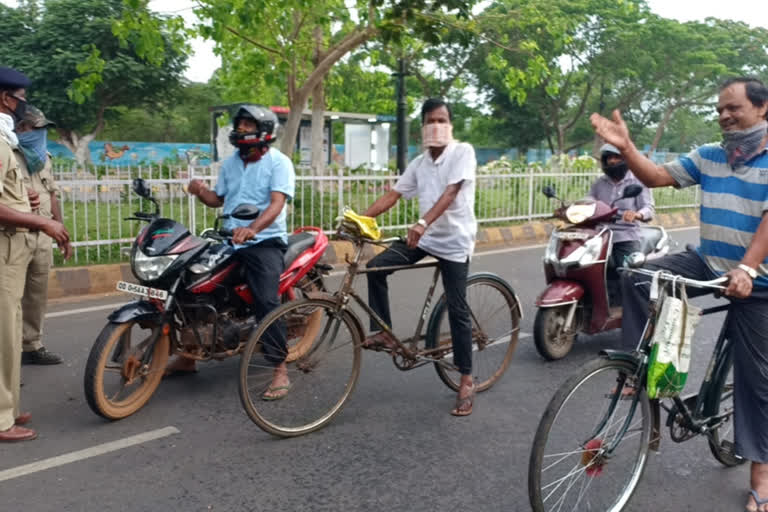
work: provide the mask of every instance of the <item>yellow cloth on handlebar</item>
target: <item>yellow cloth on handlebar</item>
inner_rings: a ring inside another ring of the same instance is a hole
[[[357,214],[351,208],[345,208],[343,211],[343,215],[341,224],[344,229],[360,236],[373,240],[379,240],[381,237],[381,232],[378,226],[375,218]]]

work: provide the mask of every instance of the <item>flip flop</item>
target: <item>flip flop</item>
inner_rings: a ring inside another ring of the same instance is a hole
[[[287,395],[291,388],[293,384],[287,384],[289,385],[281,386],[269,387],[262,396],[262,400],[267,401],[274,401],[282,399]],[[266,393],[274,393],[280,391],[284,391],[286,392],[281,394],[270,396]]]
[[[764,505],[768,505],[768,498],[764,499],[761,499],[758,494],[755,490],[751,489],[749,492],[754,499],[756,503],[756,507],[752,508],[748,506],[744,508],[748,512],[762,512],[761,509]]]
[[[361,347],[365,349],[380,351],[383,350],[392,350],[396,347],[396,343],[390,336],[385,333],[380,331],[369,336],[362,342]]]
[[[455,416],[467,416],[471,414],[473,409],[473,401],[475,393],[475,386],[473,383],[470,393],[466,396],[461,399],[457,393],[456,403],[454,409],[451,410],[451,414]]]

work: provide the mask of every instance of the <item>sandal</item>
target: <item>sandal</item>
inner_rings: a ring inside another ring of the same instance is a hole
[[[454,408],[451,412],[452,415],[457,416],[467,416],[471,414],[473,409],[473,403],[475,392],[475,384],[473,383],[470,389],[469,394],[464,397],[460,397],[460,393],[457,393],[456,403]]]
[[[361,348],[379,351],[384,350],[389,350],[391,351],[395,349],[397,345],[396,341],[388,334],[382,331],[379,331],[367,337],[362,343]]]
[[[748,505],[744,508],[748,512],[765,512],[764,506],[768,504],[768,498],[764,499],[761,499],[758,494],[755,490],[750,490],[750,495],[754,498],[756,505],[755,507],[751,507]]]
[[[274,401],[282,399],[288,394],[292,386],[293,385],[289,383],[288,385],[278,386],[271,386],[266,390],[262,396],[262,400],[267,401]]]

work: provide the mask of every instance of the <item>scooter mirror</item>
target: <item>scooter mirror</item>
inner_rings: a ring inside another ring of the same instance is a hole
[[[637,196],[641,194],[643,189],[642,185],[635,184],[631,184],[626,187],[623,191],[622,198],[632,198]]]
[[[241,204],[236,207],[231,213],[231,217],[241,220],[251,220],[255,219],[259,216],[260,212],[259,208],[253,205],[245,204]]]
[[[135,193],[141,197],[145,198],[149,198],[151,195],[151,189],[147,185],[145,181],[141,178],[135,178],[132,183],[132,187]]]
[[[624,263],[624,267],[635,268],[643,267],[646,261],[646,257],[644,253],[637,251],[639,252],[634,252],[626,256]]]
[[[542,192],[546,197],[551,199],[556,197],[556,192],[553,186],[548,185],[543,187]]]

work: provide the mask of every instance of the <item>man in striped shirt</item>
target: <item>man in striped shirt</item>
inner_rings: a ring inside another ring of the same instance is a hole
[[[639,152],[631,141],[627,127],[618,111],[614,111],[611,120],[594,113],[590,120],[599,135],[618,148],[638,179],[650,187],[672,186],[683,187],[699,184],[702,190],[701,213],[701,245],[698,250],[669,255],[652,265],[693,279],[708,280],[724,274],[730,279],[725,293],[734,300],[727,334],[732,343],[734,362],[734,428],[736,454],[751,461],[751,495],[748,499],[747,511],[768,512],[768,260],[768,156],[768,124],[765,119],[768,108],[768,88],[757,79],[742,77],[728,80],[721,86],[717,107],[724,142],[701,146],[679,160],[662,165],[655,164]],[[637,346],[647,318],[648,287],[633,286],[639,279],[626,276],[623,280],[623,343],[628,347]]]

